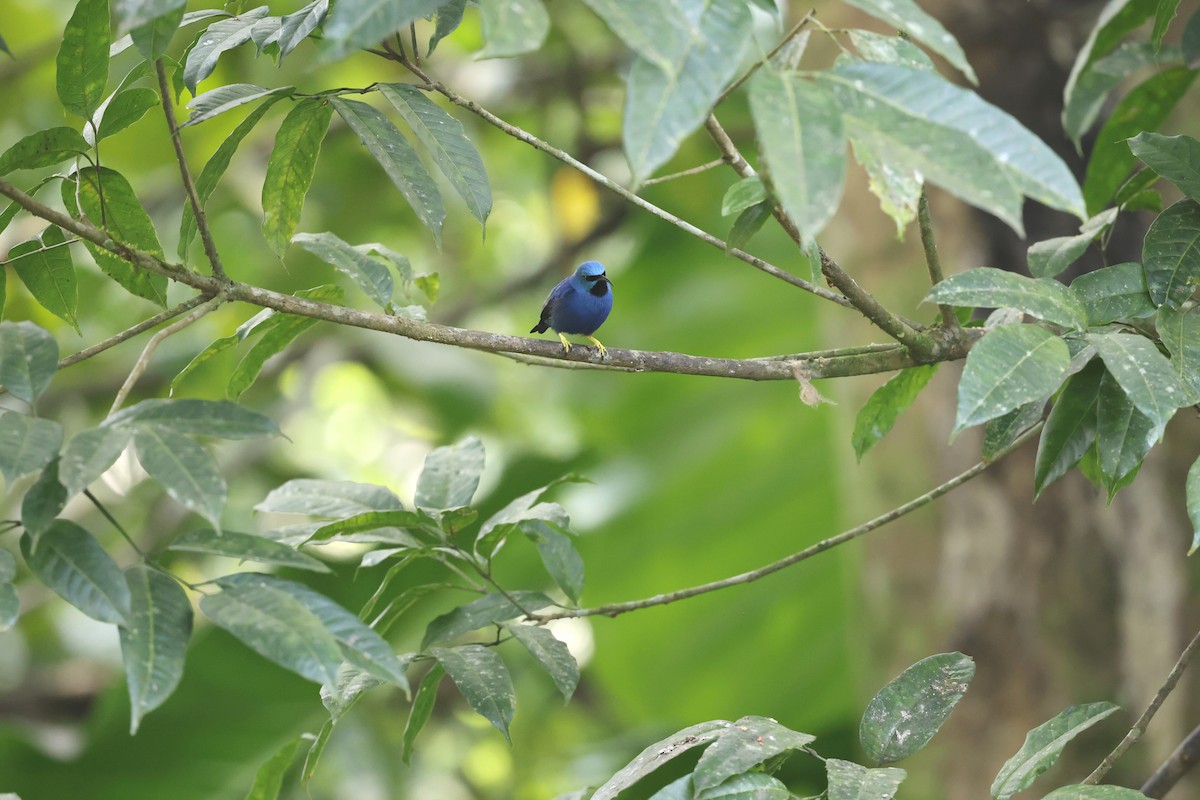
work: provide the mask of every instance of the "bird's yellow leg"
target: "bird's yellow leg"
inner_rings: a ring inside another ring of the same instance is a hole
[[[600,351],[602,357],[607,357],[607,350],[603,344],[598,340],[589,334],[586,338],[592,342]]]
[[[562,344],[564,348],[564,353],[570,353],[571,345],[564,334],[560,333],[558,335]]]

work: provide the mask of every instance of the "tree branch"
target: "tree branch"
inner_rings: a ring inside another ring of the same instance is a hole
[[[85,222],[78,221],[34,199],[0,177],[0,194],[11,198],[29,212],[107,250],[140,269],[162,275],[215,298],[246,303],[279,311],[345,325],[390,333],[416,340],[491,352],[539,356],[556,362],[593,363],[627,368],[639,372],[661,372],[754,380],[794,380],[797,367],[811,380],[894,371],[917,363],[907,351],[853,348],[844,356],[837,352],[810,358],[801,355],[778,358],[736,359],[695,356],[669,352],[611,349],[601,363],[593,347],[577,347],[566,353],[558,342],[458,328],[404,317],[368,312],[288,295],[244,283],[203,275],[111,239],[105,232]],[[940,354],[943,361],[965,356],[971,340],[963,337],[961,352]]]
[[[1200,757],[1200,726],[1197,726],[1180,744],[1170,756],[1141,787],[1140,792],[1150,798],[1163,798],[1196,764]]]
[[[203,206],[198,195],[184,152],[172,102],[172,95],[162,59],[160,57],[155,63],[162,106],[181,175],[182,182],[195,217],[197,227],[213,276],[222,280],[227,277],[215,245]]]
[[[766,63],[778,53],[790,42],[794,39],[809,22],[814,20],[816,16],[816,9],[810,9],[780,40],[776,46],[764,56],[758,60],[740,77],[727,87],[719,96],[713,107],[718,107],[730,96],[748,80]]]
[[[162,323],[194,308],[210,298],[205,294],[200,294],[194,297],[137,324],[103,341],[79,351],[60,360],[58,364],[59,370],[88,359],[102,352],[126,341]]]
[[[1117,746],[1103,760],[1100,765],[1081,783],[1094,786],[1110,771],[1115,762],[1137,742],[1144,733],[1148,725],[1166,699],[1174,689],[1195,652],[1200,649],[1200,632],[1198,632],[1184,650],[1169,674],[1166,680],[1146,709]]]
[[[927,192],[927,187],[923,186],[920,194],[918,208],[918,220],[921,237],[931,284],[936,285],[944,279],[944,274],[942,268],[934,234]],[[961,327],[953,307],[940,303],[939,308],[944,327],[948,330],[958,331]]]
[[[580,609],[567,609],[557,612],[531,614],[530,619],[540,622],[556,619],[604,615],[613,617],[632,611],[666,604],[734,586],[753,582],[871,532],[924,506],[980,474],[992,464],[1035,436],[1042,429],[1042,423],[1037,423],[990,461],[982,461],[933,489],[867,522],[836,535],[820,541],[784,558],[759,568],[723,579],[643,599]]]

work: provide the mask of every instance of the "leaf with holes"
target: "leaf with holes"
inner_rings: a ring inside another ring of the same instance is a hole
[[[881,765],[904,759],[922,749],[937,732],[961,699],[975,674],[975,664],[971,658],[960,653],[952,652],[930,656],[911,666],[880,690],[870,702],[861,721],[859,735],[863,748],[874,763]]]

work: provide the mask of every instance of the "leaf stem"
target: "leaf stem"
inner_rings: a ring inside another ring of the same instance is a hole
[[[726,88],[718,97],[713,107],[718,107],[730,96],[748,80],[766,63],[785,47],[790,41],[796,37],[809,22],[815,21],[816,15],[816,8],[809,10],[780,40],[776,46],[764,56],[755,62],[745,73]]]
[[[671,181],[679,178],[692,176],[722,165],[725,161],[722,159],[716,159],[704,164],[688,169],[662,176],[648,179],[642,183],[642,188]]]
[[[130,535],[94,494],[89,489],[85,488],[82,492],[110,523],[118,531],[143,561],[147,561],[149,556],[139,547]]]
[[[210,299],[210,295],[203,293],[194,297],[141,322],[103,341],[65,357],[59,361],[57,368],[61,369],[91,358],[148,330],[193,308]]]
[[[935,285],[945,279],[939,256],[935,239],[926,186],[922,186],[918,206],[918,222],[931,284]],[[950,305],[940,304],[939,308],[943,324],[947,330],[958,331],[961,327],[954,309]]]

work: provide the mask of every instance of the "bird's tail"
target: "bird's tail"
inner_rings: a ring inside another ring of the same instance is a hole
[[[549,322],[540,322],[530,330],[530,333],[543,333],[547,331],[549,327]]]

